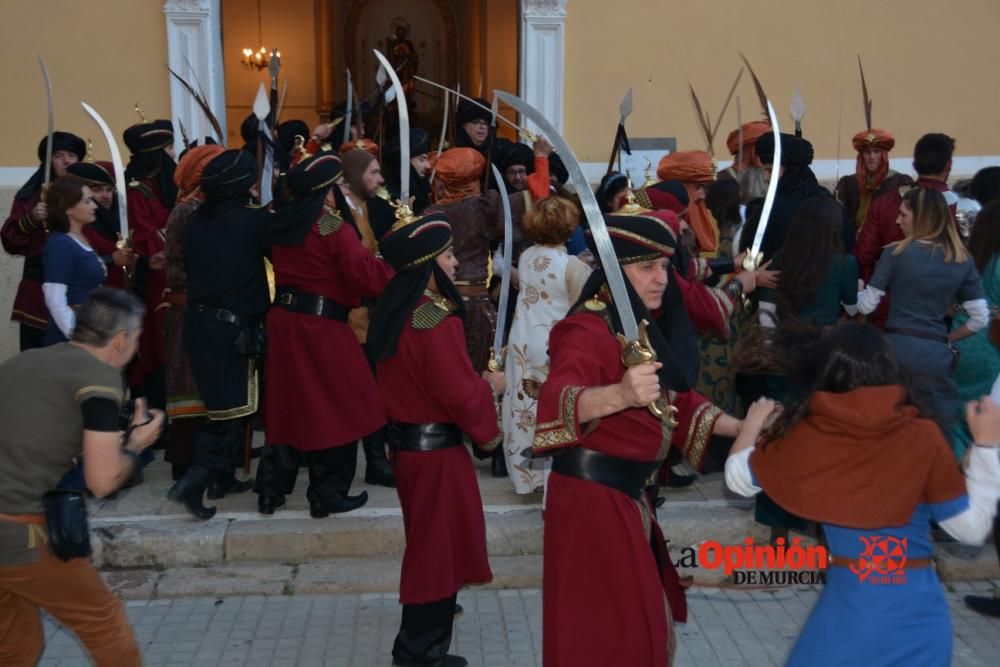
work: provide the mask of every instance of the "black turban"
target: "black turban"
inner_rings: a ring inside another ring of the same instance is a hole
[[[781,132],[782,165],[788,167],[804,167],[809,165],[813,162],[814,152],[812,144],[805,139]],[[756,147],[756,152],[762,163],[767,164],[772,164],[774,155],[774,140],[773,133],[766,133],[757,140]]]
[[[48,139],[46,135],[39,143],[37,153],[40,165],[36,171],[14,196],[19,200],[27,200],[35,193],[40,191],[41,186],[45,181],[44,164]],[[60,131],[53,131],[53,153],[57,151],[68,151],[73,153],[82,161],[86,154],[86,145],[83,139],[71,133]],[[49,180],[55,179],[55,173],[50,174]]]
[[[498,140],[495,150],[495,163],[496,161],[502,173],[512,166],[519,165],[524,166],[529,173],[534,172],[534,153],[533,149],[525,144],[517,142],[512,142],[508,140]]]
[[[244,150],[230,149],[220,154],[207,163],[202,173],[200,189],[205,194],[205,201],[203,205],[208,212],[235,204],[244,205],[249,203],[250,190],[257,183],[258,169],[255,159]]]
[[[303,243],[309,230],[319,217],[324,205],[327,193],[332,189],[337,205],[336,214],[342,217],[353,226],[347,203],[335,182],[342,174],[341,159],[334,152],[321,152],[300,162],[286,173],[284,182],[292,199],[280,210],[272,225],[272,239],[276,245],[299,245]]]
[[[433,275],[439,293],[458,307],[453,314],[464,318],[463,302],[454,285],[436,261],[437,256],[449,248],[453,242],[451,227],[444,213],[433,213],[393,229],[380,240],[379,249],[384,258],[397,272],[378,300],[372,315],[367,344],[372,360],[377,361],[390,357],[395,353],[399,338],[417,303]]]
[[[94,162],[79,162],[71,165],[67,168],[67,173],[74,175],[90,183],[115,186],[114,176],[104,167],[100,163]]]

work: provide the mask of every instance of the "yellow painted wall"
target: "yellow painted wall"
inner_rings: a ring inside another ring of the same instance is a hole
[[[783,128],[792,126],[788,110],[794,87],[800,84],[808,110],[803,122],[805,136],[814,142],[818,160],[836,157],[838,110],[843,89],[841,157],[851,156],[850,137],[864,127],[856,54],[861,53],[874,107],[874,125],[892,131],[897,139],[896,156],[905,156],[923,132],[941,131],[956,137],[958,155],[1000,155],[1000,86],[995,72],[997,31],[1000,27],[1000,3],[996,0],[830,0],[803,2],[799,0],[699,0],[623,0],[612,5],[604,0],[567,0],[565,122],[567,137],[583,161],[605,161],[617,120],[617,104],[630,84],[634,89],[634,112],[627,125],[631,136],[677,136],[679,148],[703,148],[686,84],[690,80],[714,119],[741,64],[737,52],[745,52],[775,105]],[[739,86],[744,120],[761,113],[748,75]],[[724,137],[737,124],[734,104],[715,143],[717,156],[728,159]]]
[[[170,117],[168,73],[166,69],[166,20],[159,0],[0,0],[0,86],[4,100],[0,123],[0,166],[27,166],[37,164],[36,149],[47,128],[46,94],[36,55],[41,53],[49,69],[54,89],[56,128],[92,138],[97,159],[109,159],[110,155],[98,128],[78,104],[82,98],[96,108],[115,132],[123,154],[128,156],[120,132],[139,119],[132,109],[137,101],[150,119]]]

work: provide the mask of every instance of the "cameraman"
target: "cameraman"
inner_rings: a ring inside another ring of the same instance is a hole
[[[50,549],[42,496],[53,489],[81,454],[87,486],[94,495],[102,498],[120,487],[134,472],[139,454],[156,440],[164,424],[164,413],[158,410],[147,411],[144,401],[138,400],[129,430],[120,431],[119,413],[122,401],[122,369],[135,353],[145,307],[134,297],[118,289],[98,288],[78,307],[71,341],[49,347],[26,351],[0,364],[0,508],[0,665],[35,665],[45,647],[39,608],[43,608],[77,636],[96,665],[128,666],[141,664],[141,657],[121,602],[113,595],[87,557],[60,560]]]

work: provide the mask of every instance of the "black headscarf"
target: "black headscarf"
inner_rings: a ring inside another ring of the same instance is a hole
[[[395,201],[400,196],[400,157],[398,133],[390,143],[384,146],[382,154],[382,173],[386,180],[386,186]],[[419,176],[411,164],[410,169],[410,195],[414,197],[414,203],[412,209],[418,215],[431,204],[431,190],[428,176]],[[428,153],[430,149],[430,138],[425,130],[415,127],[410,127],[410,158]]]
[[[637,322],[645,320],[651,323],[648,328],[650,342],[662,367],[658,373],[661,386],[676,391],[686,391],[693,387],[697,379],[699,358],[697,338],[688,318],[672,266],[670,266],[668,284],[659,313],[656,318],[648,311],[626,276],[625,283],[633,313]],[[673,232],[663,220],[648,216],[606,215],[605,219],[616,255],[622,265],[665,257],[671,257],[678,244]],[[613,327],[619,334],[623,331],[620,319],[606,286],[606,276],[603,268],[597,268],[590,276],[571,312],[580,310],[586,301],[596,296],[607,303]],[[588,244],[592,246],[592,239],[588,233]]]
[[[113,167],[110,163],[90,162],[80,162],[70,165],[66,172],[82,179],[89,185],[104,185],[114,187],[115,181],[112,173]],[[116,241],[120,234],[119,215],[117,203],[117,192],[114,192],[110,208],[106,209],[103,205],[98,205],[95,214],[95,221],[89,226],[110,241]]]
[[[17,192],[15,198],[23,201],[31,198],[36,192],[40,192],[41,185],[45,182],[45,160],[48,137],[46,136],[39,142],[37,153],[40,164],[37,170]],[[86,154],[86,145],[83,139],[71,133],[59,131],[53,131],[53,152],[60,151],[66,151],[73,152],[82,161]],[[50,181],[56,177],[54,173],[50,175]]]
[[[290,201],[282,207],[273,220],[271,231],[273,244],[289,246],[299,245],[303,243],[310,229],[320,215],[328,192],[332,191],[336,200],[339,215],[353,225],[353,220],[348,217],[349,207],[338,186],[334,183],[342,172],[340,157],[332,152],[321,152],[299,163],[287,173],[284,182],[291,197]]]
[[[127,182],[139,179],[155,179],[164,204],[169,209],[173,208],[177,195],[177,187],[174,181],[175,162],[164,150],[173,144],[174,140],[172,123],[168,120],[157,120],[152,122],[133,125],[124,131],[123,139],[132,154],[129,162],[125,169],[125,178]]]
[[[595,193],[601,212],[607,214],[612,213],[609,207],[609,202],[613,200],[618,194],[625,191],[628,187],[628,179],[625,175],[618,172],[611,172],[603,176]]]
[[[205,201],[196,209],[208,216],[217,216],[229,209],[238,206],[246,206],[249,202],[251,188],[256,184],[258,173],[256,161],[245,150],[231,149],[218,155],[206,164],[202,172],[200,189],[205,196]]]
[[[437,263],[436,258],[453,243],[451,228],[444,213],[438,212],[427,215],[392,231],[381,239],[379,245],[381,254],[397,272],[377,301],[371,317],[367,347],[373,363],[395,355],[399,338],[417,303],[433,275],[439,293],[457,306],[452,314],[464,319],[465,309],[461,297],[454,285]]]

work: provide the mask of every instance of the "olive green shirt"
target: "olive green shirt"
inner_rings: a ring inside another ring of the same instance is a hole
[[[67,342],[48,347],[26,351],[0,364],[0,510],[0,514],[16,515],[42,513],[42,494],[56,487],[60,480],[74,465],[81,452],[83,427],[82,402],[91,397],[109,398],[120,406],[123,398],[121,370],[99,360],[86,350]],[[37,542],[37,527],[34,531],[25,524],[7,522],[0,519],[0,565],[35,561],[25,550]]]

